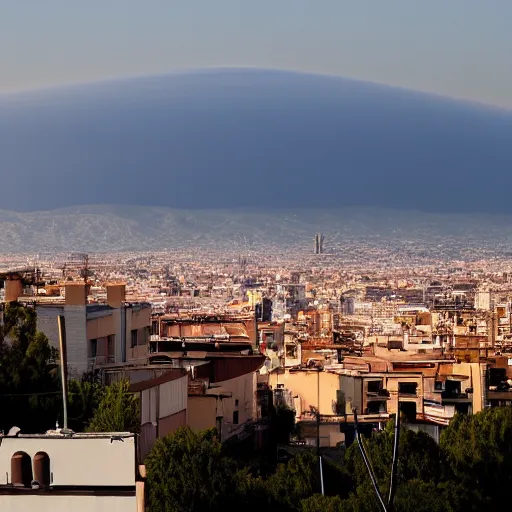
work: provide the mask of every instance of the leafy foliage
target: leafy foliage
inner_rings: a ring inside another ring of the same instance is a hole
[[[95,390],[94,387],[84,384],[81,386],[83,393],[79,396],[85,405],[85,412],[88,407],[94,407],[94,401],[97,397],[97,392],[101,397],[98,406],[86,429],[89,432],[138,432],[140,425],[140,412],[138,396],[129,392],[130,385],[128,381],[121,381],[105,387],[103,391]]]
[[[216,440],[214,431],[195,433],[188,428],[181,428],[173,435],[157,440],[146,460],[148,495],[148,511],[153,512],[184,512],[220,510],[229,506],[236,496],[237,480],[237,467],[233,460],[223,456],[220,442]],[[246,491],[250,490],[246,474],[242,474],[240,480]]]
[[[34,310],[13,302],[5,305],[3,323],[0,328],[0,411],[0,429],[6,430],[15,425],[21,428],[24,433],[43,432],[54,426],[62,407],[62,400],[60,394],[60,382],[55,361],[58,353],[50,345],[46,336],[36,330],[36,315]]]
[[[436,483],[442,480],[446,472],[445,466],[440,448],[431,437],[421,431],[417,432],[403,428],[400,433],[399,454],[397,469],[397,484],[399,485],[413,479],[419,479],[423,481]],[[389,422],[386,429],[382,433],[373,434],[371,438],[364,440],[377,479],[382,493],[387,495],[389,482],[389,474],[391,466],[394,435],[393,430],[393,423]],[[346,452],[345,460],[348,473],[352,475],[354,487],[361,485],[368,481],[368,474],[356,442]]]
[[[319,494],[315,494],[302,500],[300,504],[301,505],[300,512],[344,512],[347,508],[347,504],[344,503],[339,496],[326,496]]]
[[[68,425],[74,432],[83,432],[89,424],[100,404],[105,393],[105,388],[98,382],[90,378],[85,377],[80,380],[71,380],[68,384]]]
[[[509,491],[512,485],[512,407],[498,407],[488,409],[471,416],[457,415],[442,434],[440,444],[452,471],[456,479],[462,483],[467,489],[473,489],[479,492],[482,499],[487,503],[490,508],[498,507],[507,499]]]

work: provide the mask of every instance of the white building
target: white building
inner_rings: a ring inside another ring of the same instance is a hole
[[[12,512],[36,510],[40,512],[78,512],[82,511],[93,512],[99,511],[118,512],[144,510],[143,481],[137,483],[136,446],[134,433],[101,433],[63,435],[61,430],[56,430],[43,435],[28,435],[0,436],[0,510]]]

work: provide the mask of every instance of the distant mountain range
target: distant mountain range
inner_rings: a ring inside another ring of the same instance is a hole
[[[175,210],[159,207],[107,206],[82,206],[55,210],[23,213],[0,211],[0,253],[33,253],[82,251],[87,252],[101,252],[157,250],[190,246],[241,251],[248,249],[264,250],[274,247],[293,247],[302,252],[312,252],[314,234],[320,231],[326,234],[326,250],[336,252],[360,242],[400,252],[445,257],[479,257],[475,247],[497,255],[512,254],[512,217],[483,215],[434,214],[373,208],[266,210],[233,209],[229,210]]]
[[[254,69],[204,70],[0,95],[0,176],[2,192],[0,208],[18,211],[50,210],[80,204],[116,204],[149,205],[179,209],[205,208],[227,210],[234,208],[277,209],[363,207],[462,213],[512,213],[512,112],[395,88],[336,77]],[[103,216],[90,211],[84,218],[63,212],[21,215],[3,213],[2,245],[28,249],[26,243],[51,246],[65,245],[66,237],[79,245],[94,241],[95,247],[149,245],[154,241],[173,243],[172,236],[214,237],[246,229],[240,217],[201,211],[189,216],[156,209],[138,210],[135,217],[113,211]],[[293,227],[292,233],[309,234],[309,224],[297,225],[282,213],[273,229],[285,237],[283,226]]]

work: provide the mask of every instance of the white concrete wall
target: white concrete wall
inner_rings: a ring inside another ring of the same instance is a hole
[[[88,363],[87,344],[86,321],[86,306],[65,306],[64,310],[66,329],[67,359],[68,363],[68,373],[69,377],[80,377],[83,373],[87,371]]]
[[[188,376],[183,377],[167,382],[159,386],[159,419],[164,418],[187,408],[188,388]]]
[[[0,495],[0,510],[7,512],[25,512],[29,511],[48,512],[135,512],[137,508],[136,496],[73,496],[42,494],[24,495],[22,492],[14,495]]]
[[[64,313],[64,306],[48,307],[36,307],[37,320],[36,325],[37,329],[45,334],[48,338],[52,346],[57,349],[59,348],[58,317],[60,315]]]
[[[215,383],[224,391],[232,392],[232,398],[225,398],[217,401],[218,405],[217,416],[223,416],[222,425],[222,435],[223,439],[229,437],[230,433],[237,431],[245,422],[255,419],[256,409],[255,395],[257,383],[257,378],[256,371],[236,378],[221,382]],[[238,409],[238,424],[233,424],[233,412]],[[236,400],[238,400],[238,406],[234,405]]]
[[[11,483],[11,459],[14,453],[19,451],[26,452],[32,459],[37,452],[46,452],[50,459],[50,471],[53,476],[52,485],[60,486],[135,486],[135,443],[133,437],[126,437],[121,441],[111,441],[110,437],[95,438],[91,437],[56,438],[42,437],[28,437],[10,438],[6,437],[1,440],[0,449],[0,485]]]

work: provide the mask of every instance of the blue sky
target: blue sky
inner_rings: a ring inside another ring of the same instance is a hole
[[[0,0],[0,91],[10,91],[123,76],[160,73],[173,70],[211,66],[251,66],[340,75],[470,99],[512,108],[512,1],[506,0],[154,0]]]

